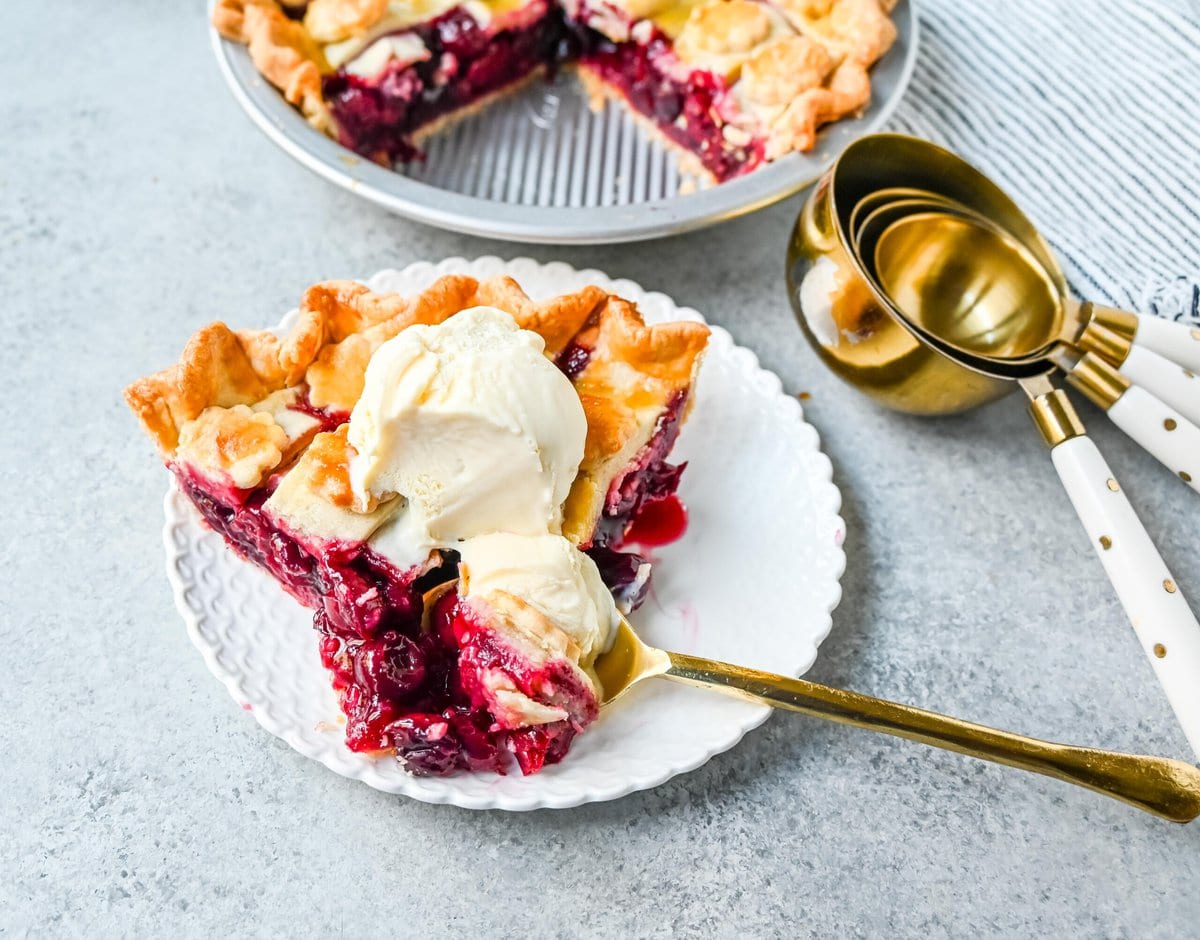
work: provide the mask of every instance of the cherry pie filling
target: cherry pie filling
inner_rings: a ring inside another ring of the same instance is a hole
[[[397,61],[368,79],[340,69],[324,79],[323,93],[338,126],[340,143],[369,158],[389,163],[422,158],[412,136],[421,129],[543,69],[552,74],[561,64],[578,61],[621,94],[629,105],[653,123],[665,136],[693,154],[720,181],[750,170],[763,161],[763,145],[758,141],[731,147],[714,116],[730,101],[726,82],[708,71],[692,71],[685,81],[671,75],[674,63],[671,39],[657,29],[650,30],[648,41],[615,42],[549,6],[548,0],[536,0],[521,17],[523,25],[491,32],[460,6],[429,22],[391,35],[416,34],[430,53],[428,60],[412,64]]]
[[[423,569],[400,570],[365,543],[315,542],[291,533],[263,507],[275,485],[241,491],[177,465],[170,466],[182,489],[212,528],[242,557],[268,570],[294,598],[313,610],[322,664],[328,669],[346,721],[345,740],[352,751],[391,752],[408,772],[442,776],[460,769],[505,773],[510,753],[526,775],[563,759],[574,735],[597,716],[596,694],[561,660],[535,667],[461,603],[453,589],[442,596],[422,630],[424,594],[457,576],[457,554],[447,551]],[[653,507],[673,498],[683,467],[670,465],[665,458],[675,440],[686,401],[682,392],[670,403],[653,436],[629,470],[612,484],[594,542],[587,548],[618,603],[631,611],[643,600],[648,587],[644,557],[620,550],[626,533]],[[499,668],[520,691],[540,702],[565,708],[568,719],[516,729],[499,727],[487,707],[480,677]]]
[[[673,465],[666,459],[677,439],[687,399],[686,393],[680,392],[675,395],[661,417],[651,439],[625,471],[611,483],[606,499],[603,512],[592,541],[591,546],[622,546],[639,518],[652,504],[673,498],[687,463]]]
[[[720,182],[752,169],[762,162],[765,150],[761,141],[752,140],[742,146],[732,146],[726,141],[721,124],[714,116],[729,104],[730,92],[724,80],[710,71],[692,71],[685,83],[673,76],[670,67],[675,61],[671,39],[655,29],[648,42],[614,42],[594,32],[595,42],[581,60],[581,64],[610,86],[616,89],[630,106],[652,122],[663,135],[697,157],[704,167]]]
[[[393,162],[405,162],[421,156],[411,137],[416,131],[503,89],[544,68],[551,68],[573,54],[574,38],[557,9],[552,10],[546,0],[535,0],[527,14],[532,23],[491,33],[460,6],[414,29],[400,31],[391,35],[415,34],[430,53],[428,60],[414,64],[394,63],[375,76],[364,78],[341,69],[324,79],[323,92],[338,125],[341,143],[366,157]]]

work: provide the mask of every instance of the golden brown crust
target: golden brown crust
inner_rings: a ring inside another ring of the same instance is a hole
[[[283,92],[287,102],[297,106],[314,127],[325,132],[332,131],[333,121],[322,95],[321,76],[328,68],[320,46],[300,22],[289,19],[275,0],[217,0],[211,21],[224,38],[246,45],[257,69],[268,81]]]
[[[475,306],[493,306],[510,313],[521,327],[539,333],[546,342],[547,354],[552,357],[562,350],[607,294],[594,286],[544,302],[533,302],[510,277],[500,276],[479,282],[472,278],[452,275],[441,278],[430,288],[410,300],[396,295],[375,295],[360,285],[341,281],[336,292],[329,291],[329,285],[318,285],[307,293],[304,306],[321,305],[327,322],[339,323],[344,331],[332,335],[333,342],[320,352],[306,374],[313,406],[348,412],[361,394],[366,366],[377,347],[411,325],[440,323],[460,310]]]
[[[169,456],[176,446],[181,428],[211,406],[250,405],[281,389],[305,385],[311,406],[349,413],[361,392],[366,365],[377,347],[410,325],[439,323],[460,310],[479,305],[495,306],[512,314],[520,326],[538,332],[546,340],[547,354],[556,357],[608,295],[601,288],[591,287],[542,302],[532,301],[510,277],[500,276],[482,282],[465,275],[445,275],[419,294],[376,293],[356,281],[328,281],[309,288],[302,299],[297,323],[282,340],[270,331],[254,330],[233,331],[223,323],[214,323],[193,334],[176,365],[132,383],[125,392],[126,400],[163,451]]]
[[[711,71],[735,83],[745,61],[774,38],[791,34],[792,29],[778,11],[756,0],[709,0],[692,8],[682,30],[674,43],[674,49],[680,60],[693,68]]]
[[[717,0],[694,8],[675,44],[675,50],[683,61],[692,61],[694,53],[719,54],[750,51],[769,37],[772,30],[772,21],[766,7],[752,0]]]
[[[361,394],[367,364],[378,347],[407,327],[419,324],[436,324],[468,306],[479,282],[470,277],[450,275],[438,279],[429,289],[411,298],[396,294],[377,294],[355,282],[328,282],[309,289],[302,303],[302,313],[314,312],[323,322],[333,325],[328,344],[320,350],[306,373],[311,403],[316,407],[349,412]]]
[[[589,422],[583,467],[594,465],[622,451],[633,437],[647,430],[645,416],[651,412],[656,417],[676,393],[691,386],[709,336],[709,329],[701,323],[682,321],[646,326],[634,305],[618,297],[609,297],[601,308],[593,326],[581,333],[578,341],[591,350],[587,366],[574,381]]]
[[[245,43],[245,9],[250,6],[279,7],[273,0],[218,0],[214,6],[211,20],[212,24],[223,37],[231,41]]]
[[[866,69],[884,55],[895,41],[897,33],[895,25],[888,14],[894,6],[894,0],[771,0],[781,9],[797,30],[827,46],[839,59],[844,58],[857,62]]]
[[[325,386],[354,381],[352,350],[337,351],[342,344],[357,337],[365,355],[356,380],[361,391],[361,371],[374,348],[406,326],[421,322],[438,322],[467,304],[478,283],[473,278],[447,275],[414,299],[395,294],[377,294],[355,282],[333,281],[311,287],[303,298],[298,322],[284,339],[264,330],[233,331],[223,323],[214,323],[193,334],[176,365],[133,382],[125,391],[125,399],[164,453],[173,453],[181,428],[208,407],[252,404],[283,388],[301,385],[313,373]],[[330,402],[312,402],[321,408]]]
[[[619,297],[610,296],[600,313],[598,339],[588,367],[580,377],[579,385],[581,389],[592,382],[591,377],[607,364],[624,364],[634,369],[668,394],[686,388],[693,379],[699,356],[706,347],[710,332],[704,324],[691,321],[679,321],[647,326],[633,304]]]
[[[241,336],[219,322],[202,328],[189,341],[176,365],[132,383],[125,391],[125,399],[164,453],[172,454],[179,439],[180,428],[211,406],[228,407],[257,401],[281,386],[274,383],[275,376],[261,374],[255,367],[255,360],[263,362],[262,343],[252,340],[257,352],[254,358],[249,354]]]
[[[409,299],[395,293],[375,293],[359,282],[346,280],[333,280],[314,285],[305,291],[300,304],[301,318],[320,322],[326,342],[336,343],[368,327],[400,315],[409,305]]]
[[[311,38],[320,43],[330,43],[340,41],[365,31],[381,19],[387,8],[387,0],[310,0],[304,14],[303,24]]]
[[[791,151],[811,150],[821,125],[861,111],[870,101],[869,65],[885,53],[895,39],[895,27],[887,14],[895,4],[889,0],[768,0],[764,3],[745,0],[706,0],[694,7],[675,42],[675,50],[685,64],[719,73],[729,82],[735,107],[717,116],[726,144],[731,151],[745,150],[755,139],[764,143],[764,156],[769,162]],[[712,174],[691,152],[679,147],[655,125],[634,111],[633,118],[664,145],[680,154],[683,170],[712,180]],[[608,97],[627,104],[625,96],[581,64],[578,72],[595,109]]]
[[[480,283],[473,301],[474,305],[495,307],[512,315],[520,327],[538,333],[545,340],[546,356],[556,358],[584,327],[591,315],[609,295],[597,286],[588,286],[576,293],[558,296],[543,302],[533,302],[515,280],[507,276],[496,276]]]
[[[611,454],[619,453],[626,443],[641,427],[635,413],[628,408],[614,407],[612,400],[599,395],[584,392],[580,394],[587,421],[587,432],[584,457],[581,466],[594,466]]]
[[[347,440],[348,425],[342,425],[336,431],[317,434],[305,455],[311,482],[310,489],[332,505],[347,509],[353,507],[355,499],[350,482],[348,468],[352,450]]]
[[[383,504],[366,513],[354,510],[354,498],[349,479],[349,462],[351,451],[347,438],[348,425],[342,425],[336,431],[317,434],[307,449],[283,475],[265,507],[292,532],[325,540],[364,541],[390,517],[402,501],[396,500]]]
[[[772,124],[767,146],[767,154],[769,158],[794,150],[804,151],[812,148],[821,125],[862,110],[870,101],[870,80],[866,69],[856,61],[847,58],[834,71],[828,86],[810,89],[798,95]]]
[[[718,117],[727,150],[743,154],[755,140],[765,143],[764,157],[768,162],[790,151],[812,149],[819,126],[860,111],[869,101],[870,85],[866,70],[887,52],[896,39],[897,30],[889,15],[895,0],[656,0],[648,5],[623,3],[634,23],[622,25],[622,39],[639,36],[638,28],[673,21],[674,53],[692,69],[715,72],[732,85],[734,103]],[[341,48],[349,41],[386,30],[389,0],[310,0],[302,21],[287,17],[276,0],[216,0],[212,22],[225,37],[246,44],[258,70],[319,129],[336,138],[335,122],[322,95],[321,76],[348,54]],[[412,137],[419,141],[485,106],[497,95],[507,94],[541,70],[537,69],[520,81],[418,129]],[[601,84],[604,96],[625,98],[591,75],[584,84]],[[651,122],[644,122],[664,144],[674,144]],[[701,164],[695,154],[672,145],[688,155],[691,166]],[[699,174],[711,177],[711,172],[699,165]],[[371,155],[386,165],[385,154]]]
[[[278,465],[288,444],[288,434],[275,423],[271,414],[253,410],[244,404],[229,408],[209,407],[185,426],[180,436],[177,451],[179,458],[206,475],[224,480],[237,488],[248,489],[258,486],[265,475]]]
[[[822,86],[835,67],[835,60],[824,46],[803,36],[795,35],[780,38],[762,47],[743,67],[740,86],[743,96],[757,104],[784,107],[804,91]]]
[[[602,512],[610,484],[649,442],[672,399],[692,386],[709,337],[709,329],[701,323],[682,321],[646,326],[635,306],[620,298],[610,296],[600,311],[597,325],[585,344],[593,346],[587,366],[574,381],[588,422],[584,457],[565,507],[563,533],[578,544],[589,542]]]
[[[280,466],[288,467],[270,501],[271,509],[295,527],[331,538],[334,532],[369,534],[395,507],[381,506],[369,516],[355,512],[348,476],[349,455],[344,425],[337,432],[313,435],[319,423],[303,411],[310,406],[341,414],[351,411],[361,392],[366,366],[377,347],[410,325],[439,323],[461,310],[486,304],[510,313],[521,327],[541,334],[552,359],[575,342],[589,351],[587,366],[573,379],[588,422],[585,456],[567,506],[564,533],[581,543],[590,540],[611,482],[649,441],[670,401],[693,382],[709,333],[700,323],[682,322],[646,326],[634,305],[595,286],[542,301],[532,300],[511,277],[499,276],[480,282],[468,276],[446,275],[416,296],[374,292],[354,281],[329,281],[306,290],[293,330],[281,338],[268,331],[234,331],[217,322],[193,335],[176,365],[130,384],[125,397],[169,461],[176,458],[210,474],[220,471],[243,487],[257,485]],[[242,443],[230,439],[240,426],[249,437]]]

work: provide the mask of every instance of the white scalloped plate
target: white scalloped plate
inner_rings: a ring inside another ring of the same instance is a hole
[[[845,563],[839,493],[814,429],[805,422],[798,402],[720,327],[716,327],[701,371],[695,408],[673,454],[690,462],[680,490],[692,516],[686,536],[656,553],[653,593],[632,620],[653,644],[795,675],[807,671],[830,628]],[[319,659],[310,613],[285,594],[269,576],[233,555],[173,485],[165,498],[167,568],[178,608],[210,669],[263,727],[334,771],[383,791],[474,809],[523,810],[570,807],[654,787],[728,749],[767,718],[770,709],[662,680],[637,688],[576,739],[566,760],[532,777],[461,774],[450,778],[412,778],[391,759],[375,760],[349,751],[343,744],[337,704]],[[460,272],[480,278],[508,272],[534,297],[552,296],[595,283],[636,302],[648,323],[703,317],[631,282],[561,264],[485,257],[473,261],[457,258],[379,273],[366,282],[375,290],[420,291],[443,273]],[[771,591],[744,591],[748,582],[771,585]]]

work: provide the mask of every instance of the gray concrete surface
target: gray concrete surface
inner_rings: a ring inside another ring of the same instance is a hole
[[[1079,789],[891,739],[782,714],[704,767],[650,792],[578,810],[511,815],[429,806],[377,793],[302,758],[258,727],[208,674],[172,606],[160,546],[162,468],[118,395],[125,382],[172,360],[193,328],[216,316],[244,325],[273,323],[311,281],[456,254],[525,254],[603,268],[701,309],[761,356],[805,402],[835,467],[849,529],[846,595],[812,677],[1056,739],[1180,756],[1186,746],[1016,399],[958,419],[928,422],[885,413],[839,386],[806,348],[783,298],[780,255],[798,200],[704,233],[642,246],[561,250],[490,243],[407,224],[317,180],[272,147],[239,112],[210,61],[202,4],[64,2],[18,4],[0,69],[0,294],[3,390],[0,709],[0,934],[116,936],[919,936],[1012,935],[1186,937],[1200,930],[1200,828],[1177,828]],[[1186,592],[1200,599],[1198,503],[1179,483],[1093,416],[1097,437]],[[720,571],[732,590],[767,590]]]

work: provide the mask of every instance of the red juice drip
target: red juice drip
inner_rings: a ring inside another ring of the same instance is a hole
[[[688,523],[687,509],[677,495],[673,494],[644,504],[622,538],[622,544],[633,543],[649,547],[666,545],[682,537],[686,531]]]

